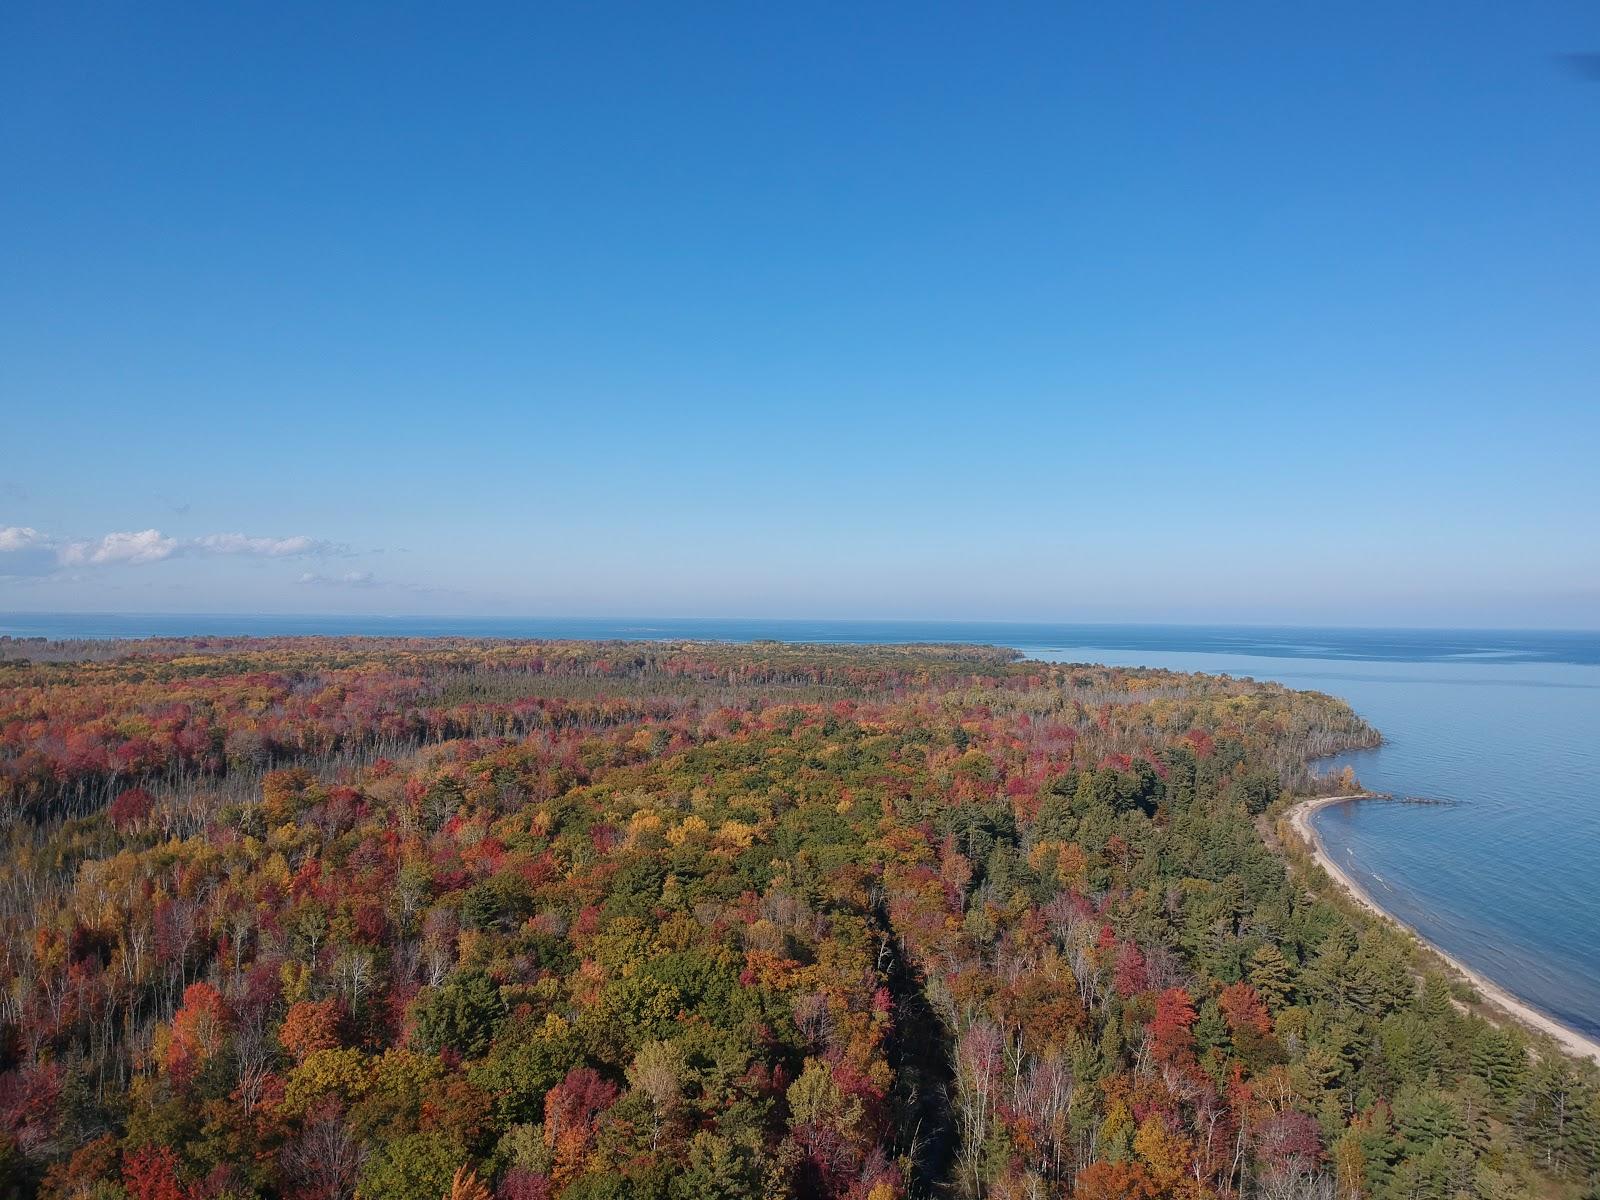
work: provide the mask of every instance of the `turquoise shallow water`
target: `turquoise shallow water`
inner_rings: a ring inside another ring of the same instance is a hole
[[[569,620],[545,618],[385,618],[330,616],[62,615],[0,614],[0,635],[66,637],[323,633],[434,636],[661,638],[986,642],[1014,646],[1033,657],[1250,675],[1343,696],[1386,735],[1385,746],[1332,761],[1352,764],[1366,785],[1398,796],[1447,801],[1436,805],[1371,802],[1326,808],[1315,819],[1327,847],[1386,907],[1452,954],[1576,1029],[1600,1037],[1600,633],[1013,624],[932,622],[725,620]]]

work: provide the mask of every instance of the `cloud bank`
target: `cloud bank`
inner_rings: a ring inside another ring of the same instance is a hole
[[[115,531],[96,538],[78,539],[57,537],[26,526],[0,526],[0,575],[38,575],[69,568],[156,563],[177,557],[246,557],[276,559],[337,556],[350,553],[348,546],[303,535],[277,537],[248,535],[235,532],[210,534],[188,539],[173,538],[154,528],[137,531]]]
[[[222,555],[245,555],[274,558],[309,556],[331,556],[349,553],[348,548],[338,544],[301,535],[286,537],[253,537],[238,533],[209,534],[190,543],[197,552]]]
[[[101,565],[112,563],[146,563],[160,561],[169,557],[175,552],[179,544],[175,539],[163,535],[155,528],[137,532],[113,532],[94,540],[64,542],[55,548],[61,564],[66,566]]]

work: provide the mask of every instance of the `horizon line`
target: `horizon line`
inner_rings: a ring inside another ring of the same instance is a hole
[[[848,617],[697,615],[692,616],[630,615],[415,613],[388,614],[365,612],[289,611],[63,610],[0,610],[0,623],[9,618],[113,618],[278,619],[399,622],[403,621],[582,622],[623,624],[630,623],[717,622],[742,623],[803,623],[824,625],[883,624],[1123,628],[1155,628],[1429,632],[1461,632],[1511,634],[1600,634],[1600,626],[1432,625],[1376,623],[1311,623],[1222,620],[1103,620],[1044,618],[854,616]]]

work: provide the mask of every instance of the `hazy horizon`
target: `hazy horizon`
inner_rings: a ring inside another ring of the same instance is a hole
[[[1524,634],[1592,636],[1600,633],[1600,626],[1413,625],[1374,623],[1333,624],[1238,620],[1138,620],[1051,618],[1010,618],[874,615],[829,617],[797,615],[618,613],[507,613],[280,611],[211,612],[175,610],[60,609],[48,611],[0,610],[0,636],[7,632],[6,620],[50,620],[60,618],[143,618],[248,621],[328,621],[344,626],[359,622],[497,624],[548,622],[552,625],[599,626],[633,623],[821,626],[945,626],[950,628],[1156,630],[1229,630],[1272,632],[1319,632],[1517,635]]]

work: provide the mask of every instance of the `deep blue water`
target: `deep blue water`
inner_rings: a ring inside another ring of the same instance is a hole
[[[419,636],[772,639],[849,642],[910,641],[988,642],[1016,647],[1033,657],[1249,675],[1341,695],[1385,734],[1384,747],[1346,756],[1367,786],[1400,796],[1448,801],[1438,805],[1368,802],[1325,809],[1316,819],[1326,845],[1385,906],[1439,945],[1552,1015],[1595,1037],[1600,1029],[1600,632],[1335,629],[1206,626],[1042,625],[950,622],[673,619],[655,620],[0,614],[0,636],[123,637],[198,634],[373,634]]]

